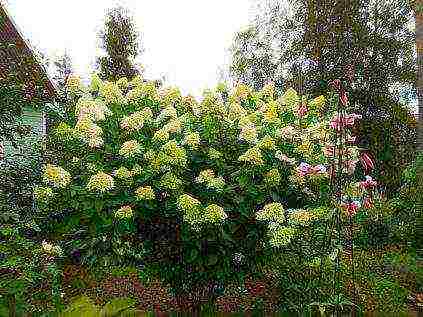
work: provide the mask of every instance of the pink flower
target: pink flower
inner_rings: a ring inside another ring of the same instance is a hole
[[[372,200],[370,198],[366,197],[365,197],[363,201],[363,207],[367,209],[373,208],[374,205],[373,204]]]
[[[308,174],[310,170],[311,166],[309,164],[302,162],[301,162],[299,166],[297,168],[297,172],[298,172],[300,176],[304,176]]]
[[[304,117],[307,113],[308,112],[308,108],[307,108],[306,104],[304,104],[302,103],[299,107],[297,111],[297,113],[300,118]]]
[[[347,215],[351,217],[352,216],[353,216],[357,213],[359,206],[357,202],[353,201],[353,202],[341,205],[344,210],[345,212],[346,210]]]
[[[378,182],[374,181],[372,177],[367,175],[366,177],[365,175],[366,180],[360,182],[360,187],[364,188],[365,189],[370,189],[376,187],[377,183]]]
[[[346,94],[345,91],[343,91],[340,96],[340,98],[341,102],[344,107],[347,106],[348,102],[348,99]]]
[[[326,167],[323,165],[317,165],[315,166],[314,166],[309,169],[309,173],[312,174],[321,174],[326,173]]]
[[[364,152],[363,152],[360,157],[360,161],[366,173],[370,172],[374,167],[374,162],[370,156],[370,155]]]
[[[336,117],[332,119],[330,123],[330,127],[337,131],[341,131],[342,127],[343,127],[341,118],[339,117],[341,116],[336,116]]]
[[[361,119],[361,115],[354,114],[350,114],[345,116],[341,115],[337,115],[332,119],[329,126],[337,131],[341,131],[344,127],[348,126],[350,127],[354,125],[356,119]]]
[[[347,115],[344,119],[344,122],[346,126],[353,126],[355,122],[356,119],[361,119],[362,117],[361,115],[355,114],[349,114],[351,115]]]
[[[323,152],[325,156],[329,157],[333,157],[335,154],[335,147],[332,145],[325,145],[324,149],[323,147]]]
[[[354,173],[356,166],[356,165],[358,162],[358,160],[347,160],[346,162],[346,166],[348,174],[350,174],[350,175]]]
[[[333,80],[331,83],[330,81],[330,85],[333,86],[331,87],[338,91],[340,91],[341,87],[341,81],[338,79]]]
[[[356,142],[356,136],[349,136],[347,140],[348,143],[352,144]]]

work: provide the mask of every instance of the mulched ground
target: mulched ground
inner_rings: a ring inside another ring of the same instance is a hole
[[[75,297],[82,295],[87,295],[98,305],[103,305],[113,298],[124,297],[134,298],[137,302],[137,310],[163,312],[169,311],[184,312],[195,311],[207,304],[215,311],[224,312],[251,312],[255,309],[266,312],[274,312],[278,310],[278,302],[282,295],[278,287],[278,280],[275,273],[270,271],[264,272],[264,277],[260,279],[247,278],[244,287],[235,284],[227,285],[223,294],[214,297],[207,287],[198,288],[187,294],[175,296],[170,293],[170,286],[164,284],[157,280],[153,281],[147,285],[143,284],[135,273],[131,273],[127,276],[123,277],[108,276],[100,280],[95,280],[84,267],[78,265],[70,264],[64,267],[63,278],[64,301],[66,306]],[[371,311],[376,307],[376,300],[370,292],[371,286],[364,280],[355,284],[357,298],[366,306],[366,310]],[[408,272],[386,271],[382,274],[398,274],[398,280],[400,284],[408,289],[414,289],[413,275]],[[423,294],[413,291],[409,305],[410,311],[417,311],[423,308]],[[378,270],[375,266],[377,261],[387,249],[374,252],[373,258],[376,262],[367,264]],[[353,295],[352,290],[353,288],[351,284],[347,289]],[[349,255],[345,254],[345,262],[349,260]]]
[[[169,291],[170,287],[165,285],[158,281],[153,281],[147,286],[143,285],[136,274],[130,274],[126,277],[109,277],[97,282],[90,278],[85,269],[75,265],[69,265],[65,267],[63,281],[65,294],[64,298],[70,298],[75,297],[82,294],[76,294],[81,289],[76,287],[75,281],[79,281],[79,285],[85,285],[85,290],[84,294],[93,299],[97,305],[103,305],[108,301],[114,298],[121,297],[133,297],[137,302],[137,309],[144,311],[177,311],[181,312],[194,311],[203,305],[210,304],[211,296],[209,289],[204,287],[195,289],[186,295],[174,296]],[[270,312],[277,310],[277,305],[279,294],[276,283],[270,275],[261,280],[246,278],[245,288],[241,289],[236,285],[228,285],[225,289],[224,294],[213,298],[215,310],[223,312],[251,311],[255,308]]]

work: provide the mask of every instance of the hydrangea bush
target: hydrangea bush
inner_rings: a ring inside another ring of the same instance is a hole
[[[172,241],[181,251],[180,256],[160,264],[169,279],[193,278],[222,280],[233,277],[234,270],[251,269],[265,260],[267,254],[275,248],[307,247],[313,257],[318,256],[318,246],[322,238],[322,228],[331,216],[335,207],[341,208],[345,217],[351,216],[360,208],[372,205],[366,190],[374,185],[371,178],[363,179],[365,168],[355,169],[360,159],[366,168],[373,163],[369,157],[361,154],[348,130],[358,118],[355,114],[341,116],[335,113],[339,95],[332,92],[325,96],[299,96],[295,90],[289,89],[281,96],[276,96],[273,84],[268,84],[259,92],[239,83],[232,91],[220,84],[216,90],[207,90],[200,101],[191,96],[182,96],[178,88],[158,88],[136,76],[132,81],[103,82],[94,74],[90,87],[84,87],[76,76],[69,78],[68,89],[74,101],[65,121],[60,123],[51,137],[51,143],[62,149],[62,155],[45,166],[43,178],[45,185],[34,190],[38,206],[46,218],[44,228],[69,256],[77,250],[85,261],[107,265],[124,261],[144,263],[155,241],[146,241],[138,223],[172,220],[176,225],[178,241]],[[359,176],[357,186],[350,187],[351,197],[337,206],[332,198],[330,179],[336,173]],[[234,255],[243,255],[242,265],[234,265]],[[347,140],[340,144],[336,135],[342,131]],[[334,165],[334,160],[341,153],[346,159]]]

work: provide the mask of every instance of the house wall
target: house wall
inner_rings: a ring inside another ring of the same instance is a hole
[[[11,159],[15,160],[19,162],[25,162],[29,160],[33,157],[37,155],[36,147],[41,144],[42,139],[46,132],[45,125],[45,121],[44,116],[42,112],[38,110],[30,108],[24,108],[23,114],[19,121],[23,124],[28,125],[32,128],[30,134],[24,137],[18,141],[18,148],[13,147],[13,145],[9,142],[5,142],[4,147],[4,159]]]

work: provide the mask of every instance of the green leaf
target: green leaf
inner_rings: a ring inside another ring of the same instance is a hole
[[[215,254],[211,254],[213,255],[209,255],[207,259],[207,264],[208,266],[212,266],[216,265],[219,259],[219,257]]]
[[[72,302],[71,306],[66,309],[63,313],[59,314],[59,317],[74,317],[81,316],[94,317],[98,317],[100,313],[99,308],[96,306],[94,304],[88,297],[84,296],[78,298],[73,301]]]
[[[199,255],[199,251],[195,248],[193,248],[189,253],[189,255],[187,259],[187,262],[190,263],[194,262],[198,257]]]
[[[112,300],[107,303],[101,311],[100,316],[105,317],[117,316],[121,316],[121,313],[135,306],[135,300],[130,298],[118,298]]]

